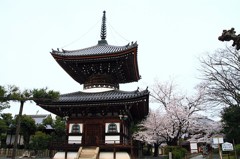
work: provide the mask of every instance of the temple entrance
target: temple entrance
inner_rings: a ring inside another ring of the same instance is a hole
[[[101,131],[101,125],[95,124],[86,124],[85,127],[85,145],[94,146],[94,145],[98,145],[102,139],[101,136],[102,136]]]

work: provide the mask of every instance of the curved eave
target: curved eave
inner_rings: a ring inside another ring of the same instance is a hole
[[[67,52],[65,53],[53,50],[51,53],[55,60],[71,61],[88,60],[92,61],[91,60],[95,61],[107,58],[114,58],[125,55],[125,54],[132,53],[137,54],[137,49],[138,45],[133,46],[135,47],[131,47],[127,49],[121,51],[113,52],[108,52],[92,54],[86,54],[80,55],[82,54],[76,55],[72,55]]]
[[[141,92],[136,93],[138,94],[136,95],[123,95],[120,99],[119,97],[111,98],[104,98],[93,99],[89,98],[88,100],[83,100],[77,101],[79,100],[65,101],[59,101],[63,95],[61,95],[58,101],[55,101],[51,103],[42,103],[38,102],[37,105],[38,105],[44,109],[57,115],[62,117],[68,115],[68,116],[70,115],[65,113],[70,112],[75,113],[78,111],[82,112],[80,111],[87,109],[97,109],[106,107],[109,109],[123,108],[127,105],[131,106],[131,107],[130,111],[132,115],[136,120],[140,120],[142,119],[148,114],[149,110],[149,90],[145,90]]]
[[[142,100],[149,96],[149,92],[146,88],[146,90],[142,91],[141,92],[137,90],[132,92],[115,90],[103,92],[91,93],[81,92],[77,92],[66,94],[60,95],[59,99],[51,102],[38,102],[38,105],[45,106],[56,106],[58,107],[63,105],[72,106],[76,106],[95,105],[112,104],[116,103],[115,104],[127,102],[128,103],[141,101]]]
[[[130,69],[127,70],[132,70],[132,72],[127,75],[129,80],[125,81],[119,81],[119,83],[136,82],[140,79],[139,70],[138,72],[137,53],[137,45],[138,47],[137,43],[134,47],[130,47],[127,49],[123,51],[110,53],[101,54],[81,55],[74,56],[70,56],[66,54],[62,54],[57,53],[54,51],[51,53],[53,57],[66,72],[76,81],[81,84],[84,84],[85,81],[87,77],[86,77],[82,74],[81,73],[81,68],[74,68],[70,65],[73,64],[77,64],[79,65],[87,63],[88,64],[92,62],[95,63],[99,63],[108,61],[110,62],[114,62],[119,60],[123,60],[123,58],[129,56],[133,56],[133,59],[125,59],[126,61],[131,60],[127,62],[132,65]]]
[[[41,106],[42,107],[59,107],[63,106],[63,107],[67,106],[70,107],[87,106],[91,107],[91,106],[108,105],[116,105],[126,103],[136,103],[144,101],[147,97],[147,95],[144,95],[144,96],[132,98],[126,99],[120,99],[104,100],[87,101],[75,102],[74,101],[68,102],[60,102],[44,103],[38,103],[37,105]]]
[[[64,50],[60,51],[59,49],[55,50],[53,48],[51,54],[53,54],[61,56],[75,57],[79,56],[86,57],[98,55],[110,54],[114,53],[118,53],[126,51],[139,46],[138,45],[136,42],[134,43],[123,46],[117,46],[105,44],[100,44],[90,47],[82,49],[77,50],[73,50],[69,51],[70,50]]]

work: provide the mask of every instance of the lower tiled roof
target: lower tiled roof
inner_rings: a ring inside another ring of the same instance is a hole
[[[62,117],[66,116],[70,116],[73,114],[82,114],[81,118],[82,117],[88,117],[88,113],[91,112],[94,114],[105,112],[119,112],[119,110],[129,110],[130,113],[133,119],[137,121],[142,119],[148,114],[149,108],[149,92],[147,89],[142,91],[137,90],[133,91],[129,91],[113,90],[101,92],[83,92],[81,91],[65,94],[60,95],[59,99],[54,101],[35,101],[38,105],[44,109],[57,115]]]

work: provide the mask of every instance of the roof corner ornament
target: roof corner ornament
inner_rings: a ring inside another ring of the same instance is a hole
[[[107,11],[103,11],[102,23],[101,30],[101,40],[105,40],[106,38],[106,14],[105,16],[106,12]]]
[[[223,30],[222,35],[218,37],[218,40],[223,41],[228,41],[233,40],[233,44],[232,45],[233,47],[236,46],[236,49],[239,50],[240,48],[240,34],[237,35],[235,34],[236,32],[234,28],[229,29],[231,30]]]

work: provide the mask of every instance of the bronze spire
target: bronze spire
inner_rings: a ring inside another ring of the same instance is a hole
[[[106,31],[107,33],[106,28],[106,14],[105,16],[106,12],[107,11],[103,11],[102,23],[101,28],[101,33],[100,34],[101,40],[98,41],[98,44],[107,44],[106,37]]]

